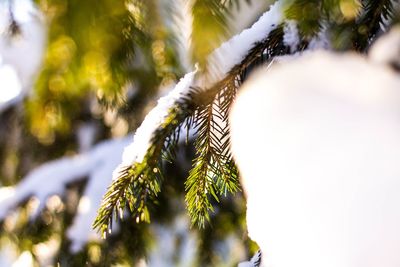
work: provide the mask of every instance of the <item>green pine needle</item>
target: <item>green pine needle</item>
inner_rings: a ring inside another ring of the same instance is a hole
[[[394,17],[394,1],[390,0],[362,0],[362,6],[363,12],[360,17],[356,22],[355,28],[354,30],[355,34],[354,41],[356,50],[363,51],[369,46],[376,35],[380,31],[381,25],[385,24],[384,20],[390,22]]]
[[[200,107],[194,115],[196,119],[197,135],[195,146],[197,152],[196,157],[193,163],[193,167],[185,184],[187,209],[192,220],[192,225],[196,224],[201,228],[205,226],[205,222],[209,220],[209,213],[214,210],[210,201],[211,197],[218,201],[220,195],[225,195],[228,193],[234,193],[239,190],[238,174],[229,151],[229,144],[230,146],[228,115],[229,108],[233,101],[237,88],[234,86],[228,86],[218,93],[215,100],[205,106]]]
[[[162,178],[159,166],[164,154],[170,159],[174,157],[173,148],[179,138],[180,127],[187,126],[195,126],[198,134],[195,144],[197,151],[193,167],[185,184],[187,208],[193,224],[203,227],[210,218],[210,213],[214,211],[212,200],[218,201],[220,196],[236,192],[240,189],[237,169],[230,153],[230,147],[228,113],[242,79],[254,65],[271,59],[276,56],[288,53],[289,49],[283,45],[283,27],[279,26],[268,35],[262,42],[256,43],[242,62],[234,67],[225,78],[210,88],[203,90],[192,88],[191,92],[176,103],[170,110],[166,119],[154,133],[151,143],[143,162],[128,166],[123,170],[118,178],[114,180],[104,197],[96,219],[93,226],[102,232],[104,238],[112,227],[112,217],[122,217],[125,209],[129,208],[136,222],[149,222],[151,215],[149,211],[149,205],[153,203],[161,189]]]

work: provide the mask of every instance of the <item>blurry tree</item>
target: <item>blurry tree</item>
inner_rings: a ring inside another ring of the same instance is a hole
[[[157,226],[173,228],[179,218],[188,211],[193,227],[184,224],[185,234],[176,230],[173,235],[173,264],[180,266],[232,266],[257,248],[247,237],[244,216],[245,201],[240,191],[237,171],[229,150],[229,133],[228,112],[237,90],[255,66],[272,62],[276,56],[292,54],[316,47],[341,51],[352,50],[362,53],[367,52],[370,45],[381,33],[396,24],[400,18],[396,1],[350,0],[280,0],[266,15],[265,36],[254,34],[250,38],[241,33],[244,27],[251,26],[261,14],[269,9],[269,3],[261,0],[130,0],[126,1],[98,0],[36,0],[35,4],[41,12],[36,19],[44,21],[47,31],[47,42],[41,67],[33,88],[23,100],[1,109],[0,120],[0,181],[4,194],[8,189],[41,165],[55,159],[86,153],[100,141],[124,136],[136,130],[159,96],[189,80],[189,76],[177,82],[185,73],[193,71],[193,81],[189,83],[187,91],[167,105],[167,113],[151,133],[151,138],[143,160],[123,166],[122,172],[117,173],[99,211],[95,226],[104,234],[110,231],[114,216],[118,213],[126,219],[120,220],[116,230],[103,242],[90,240],[81,250],[71,250],[71,240],[67,233],[79,211],[85,189],[91,181],[86,173],[71,180],[44,203],[39,204],[39,216],[31,217],[37,201],[27,196],[3,219],[1,237],[3,247],[12,245],[18,255],[25,251],[32,256],[34,265],[91,266],[136,265],[144,259],[156,266],[154,256],[163,252],[164,248],[157,245],[164,233]],[[8,24],[1,37],[11,47],[27,34],[23,23],[18,21],[17,8],[22,0],[8,0],[0,4],[8,10]],[[192,257],[188,259],[184,249],[187,239],[195,240],[196,244]],[[59,179],[63,174],[55,172],[45,179]],[[187,126],[189,138],[186,146],[183,136]],[[217,48],[227,40],[229,45]],[[43,180],[43,192],[47,185]],[[140,221],[151,221],[150,225]]]

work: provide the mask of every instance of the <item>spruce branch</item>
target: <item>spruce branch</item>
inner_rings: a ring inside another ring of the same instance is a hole
[[[392,0],[382,0],[378,1],[372,0],[363,0],[361,2],[363,11],[356,23],[354,30],[355,35],[354,40],[354,48],[359,51],[365,51],[375,37],[379,32],[382,28],[383,30],[387,27],[387,23],[392,21],[394,17],[394,5]]]
[[[170,109],[168,116],[154,132],[150,146],[143,161],[132,166],[123,168],[106,193],[93,226],[99,229],[105,236],[112,226],[112,215],[118,213],[122,216],[122,212],[128,204],[137,222],[149,220],[148,203],[156,197],[159,192],[161,185],[160,172],[153,169],[158,167],[162,152],[169,144],[165,141],[173,135],[186,119],[195,114],[198,119],[195,123],[200,126],[210,120],[211,112],[214,101],[219,96],[221,108],[228,112],[236,90],[240,85],[240,78],[249,66],[256,62],[261,58],[267,60],[286,53],[290,50],[283,45],[283,29],[282,25],[271,31],[268,37],[254,45],[242,62],[234,67],[227,76],[208,90],[193,88]],[[203,128],[203,132],[199,132],[200,135],[207,136],[208,140],[199,136],[197,146],[202,147],[202,153],[198,154],[197,161],[190,173],[186,184],[188,208],[192,221],[203,227],[209,216],[209,212],[214,210],[209,200],[210,194],[217,200],[219,195],[237,191],[239,187],[237,169],[230,155],[229,146],[229,139],[223,144],[214,136]],[[211,148],[210,141],[218,149],[207,153],[207,146]],[[214,122],[213,129],[223,132]],[[229,130],[225,129],[224,135],[228,136]],[[222,97],[226,98],[226,102]]]
[[[165,150],[166,139],[171,138],[170,133],[174,134],[178,126],[179,122],[188,116],[186,113],[189,108],[184,108],[172,107],[168,116],[165,120],[155,132],[151,141],[151,145],[148,150],[142,162],[137,162],[131,166],[120,166],[117,170],[118,179],[114,180],[103,198],[102,204],[98,212],[98,216],[93,224],[93,228],[97,228],[102,232],[102,236],[105,237],[107,233],[111,233],[113,214],[118,214],[121,220],[125,209],[128,206],[136,222],[150,222],[150,215],[148,207],[149,202],[153,202],[161,189],[161,173],[159,163],[162,151]]]
[[[230,141],[229,135],[228,111],[238,88],[230,86],[221,90],[217,95],[215,100],[203,107],[201,107],[194,113],[195,121],[197,128],[197,138],[195,143],[195,147],[197,152],[193,165],[194,165],[185,184],[187,208],[192,219],[192,224],[196,224],[200,227],[204,227],[205,221],[209,221],[209,213],[213,211],[213,207],[209,199],[211,195],[216,201],[219,201],[219,196],[228,192],[233,193],[239,189],[238,177],[238,173],[229,150]]]
[[[235,97],[236,93],[242,82],[242,77],[248,75],[248,71],[257,65],[267,62],[276,56],[289,53],[290,49],[283,44],[283,25],[279,25],[275,30],[271,31],[268,37],[253,46],[241,63],[231,70],[228,76],[212,88],[208,90],[204,90],[198,89],[194,91],[193,101],[196,103],[197,108],[193,114],[197,135],[195,146],[197,153],[193,163],[193,167],[185,184],[187,209],[192,220],[192,225],[196,224],[200,227],[204,227],[205,222],[209,220],[209,213],[214,210],[211,202],[211,198],[219,201],[219,196],[237,192],[239,190],[238,171],[230,153],[230,134],[228,116],[231,105]]]
[[[204,131],[198,133],[206,139],[198,138],[197,145],[200,149],[197,156],[198,160],[191,173],[196,182],[186,182],[188,208],[193,221],[202,226],[209,217],[209,211],[213,210],[209,200],[210,195],[217,199],[219,195],[238,190],[237,171],[229,153],[229,128],[219,126],[212,120],[219,116],[223,120],[227,121],[226,117],[235,94],[247,69],[257,62],[260,58],[269,60],[278,55],[286,54],[289,50],[283,43],[283,28],[280,24],[281,19],[280,4],[277,3],[250,29],[233,38],[210,55],[211,58],[220,56],[237,57],[236,52],[242,55],[240,61],[224,65],[219,75],[209,78],[206,74],[195,71],[186,75],[169,95],[159,100],[159,103],[148,115],[137,131],[132,144],[126,150],[130,150],[130,155],[124,158],[123,162],[115,173],[114,180],[104,198],[93,226],[102,231],[104,236],[111,227],[113,215],[119,212],[121,216],[125,207],[129,206],[137,221],[149,221],[148,204],[156,197],[160,190],[162,181],[158,167],[161,158],[162,152],[169,148],[179,128],[188,121],[195,121],[191,117],[195,114],[198,128]],[[251,31],[255,31],[259,34],[249,37]],[[220,141],[216,135],[218,132],[222,133]],[[164,109],[166,104],[170,107],[166,113]],[[263,38],[259,38],[261,31],[265,34]],[[194,177],[195,172],[203,176]],[[149,143],[148,148],[141,143]],[[201,89],[198,84],[206,85]],[[146,131],[151,129],[150,136]],[[215,64],[219,61],[209,61]],[[214,132],[208,132],[211,128]],[[232,50],[226,48],[237,48]]]

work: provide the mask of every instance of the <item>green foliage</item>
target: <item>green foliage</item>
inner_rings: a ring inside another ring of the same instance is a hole
[[[385,24],[390,23],[394,18],[394,8],[392,0],[382,0],[378,1],[370,0],[365,0],[361,2],[363,11],[357,20],[356,25],[354,30],[357,34],[354,43],[356,49],[361,51],[365,51],[371,43],[374,38],[378,33],[381,28],[385,26]]]
[[[315,36],[325,27],[329,25],[335,25],[336,28],[343,24],[353,20],[358,16],[361,6],[360,0],[314,0],[310,1],[302,0],[290,0],[285,12],[287,18],[298,22],[300,34],[305,37],[308,38]]]
[[[49,38],[42,71],[37,81],[35,95],[28,103],[28,110],[33,110],[29,113],[32,132],[42,140],[50,139],[53,130],[66,133],[70,128],[70,122],[80,113],[79,102],[91,91],[102,97],[106,95],[116,101],[120,96],[120,92],[128,76],[119,70],[126,64],[131,54],[130,50],[124,49],[126,53],[124,57],[117,60],[115,56],[119,49],[132,46],[132,40],[126,40],[124,33],[127,26],[125,18],[130,17],[122,1],[55,1],[39,1],[38,3],[49,21],[48,38]],[[64,102],[60,103],[61,98]]]
[[[71,122],[79,117],[82,110],[87,104],[83,102],[95,95],[106,108],[118,109],[126,105],[126,95],[130,86],[135,86],[141,96],[154,94],[161,84],[170,83],[180,74],[180,64],[177,60],[177,44],[171,30],[167,28],[160,19],[159,8],[155,1],[113,1],[109,0],[99,1],[90,0],[85,2],[75,0],[65,1],[54,0],[46,1],[38,0],[38,4],[49,22],[48,37],[49,38],[42,70],[37,80],[35,94],[27,104],[30,125],[32,133],[45,143],[51,142],[54,138],[54,132],[67,133],[71,128]]]
[[[114,220],[126,213],[134,219],[120,221],[123,233],[110,235],[104,245],[88,244],[84,251],[71,257],[65,231],[76,213],[76,196],[74,207],[54,214],[47,210],[35,221],[33,229],[23,230],[29,222],[27,214],[28,205],[23,207],[16,227],[11,229],[5,222],[2,237],[19,245],[21,250],[34,250],[36,245],[49,239],[53,235],[62,240],[57,258],[60,263],[73,266],[87,261],[90,266],[97,266],[124,263],[130,265],[145,255],[150,242],[148,225],[136,222],[162,221],[167,222],[176,214],[171,199],[185,199],[192,225],[199,226],[201,239],[198,266],[217,266],[213,246],[217,239],[222,240],[227,233],[234,232],[241,237],[245,228],[243,214],[244,206],[238,178],[238,171],[230,153],[230,139],[228,115],[230,107],[240,86],[256,66],[272,62],[275,57],[306,49],[311,39],[325,31],[334,49],[365,51],[380,32],[380,26],[385,22],[389,26],[400,19],[394,8],[394,1],[352,0],[287,0],[285,12],[286,18],[295,21],[299,29],[300,41],[294,52],[284,45],[284,24],[280,25],[260,42],[254,44],[242,61],[231,69],[227,76],[209,88],[191,88],[191,92],[175,103],[164,122],[153,134],[150,146],[142,162],[123,168],[118,179],[113,181],[99,210],[94,226],[105,235],[110,232]],[[0,118],[5,126],[0,133],[0,144],[1,184],[13,184],[35,166],[45,161],[78,150],[74,130],[81,121],[100,123],[99,140],[113,135],[109,125],[104,124],[107,109],[117,109],[127,120],[130,130],[134,130],[148,110],[147,106],[160,87],[170,84],[183,74],[179,60],[177,37],[163,16],[159,0],[100,1],[56,0],[36,0],[48,21],[48,42],[42,70],[36,83],[34,95],[26,104],[26,114],[15,116],[20,110],[14,110]],[[200,64],[199,76],[207,75],[207,57],[230,33],[226,30],[231,9],[240,7],[244,0],[195,0],[191,7],[192,23],[191,50],[192,61]],[[184,128],[195,130],[194,155],[186,155],[193,167],[188,173],[175,166],[173,174],[168,174],[165,159],[176,164],[176,149]],[[10,31],[18,35],[18,23],[11,19]],[[21,121],[27,117],[29,129],[21,125]],[[74,194],[80,195],[84,185],[79,185]],[[93,98],[100,100],[93,106]],[[93,252],[100,250],[100,256]],[[214,225],[209,228],[207,221]]]
[[[371,43],[382,28],[389,27],[396,19],[393,0],[384,0],[380,1],[370,0],[314,0],[310,1],[302,0],[289,0],[287,6],[285,13],[287,18],[294,20],[298,23],[300,34],[307,39],[311,38],[324,30],[331,33],[332,44],[335,49],[342,50],[354,49],[355,50],[365,52]]]
[[[238,176],[236,167],[232,160],[229,148],[229,125],[227,116],[237,90],[241,83],[241,79],[254,64],[259,64],[269,60],[275,56],[288,53],[289,49],[283,44],[283,24],[274,30],[262,41],[255,44],[241,63],[232,68],[228,75],[211,88],[205,89],[193,88],[189,94],[175,104],[175,107],[170,110],[168,117],[165,121],[153,134],[151,145],[142,163],[129,167],[112,184],[105,196],[94,225],[105,234],[110,229],[112,216],[125,206],[127,200],[133,208],[139,206],[140,210],[132,210],[140,222],[144,217],[147,221],[147,208],[145,215],[141,215],[145,209],[143,204],[147,204],[148,197],[155,197],[159,192],[160,185],[154,186],[155,181],[162,181],[155,176],[159,174],[158,167],[161,159],[162,151],[168,150],[170,144],[175,142],[164,142],[176,134],[185,123],[188,118],[192,116],[191,122],[198,132],[195,144],[196,150],[196,157],[193,163],[193,167],[185,184],[187,208],[192,219],[192,223],[204,227],[205,223],[209,218],[209,212],[213,210],[210,196],[218,201],[220,196],[239,191]],[[131,187],[147,188],[144,199],[140,189],[132,191]],[[134,195],[126,192],[135,192],[138,194]],[[136,183],[140,178],[143,183]],[[153,169],[158,168],[155,174]]]
[[[154,200],[160,191],[161,185],[161,174],[159,166],[162,151],[165,150],[165,140],[170,137],[173,137],[179,122],[182,122],[186,116],[187,110],[175,108],[171,110],[169,117],[166,121],[154,135],[151,146],[142,162],[122,170],[121,175],[118,179],[114,180],[104,198],[103,203],[98,212],[98,215],[94,223],[94,227],[98,228],[104,235],[111,230],[113,213],[118,213],[122,217],[124,209],[128,206],[136,219],[137,222],[143,221],[147,222],[151,221],[148,209],[148,204],[149,200]]]
[[[195,142],[196,156],[193,163],[193,167],[185,184],[187,193],[186,198],[187,206],[189,213],[192,218],[192,224],[196,224],[204,228],[205,220],[209,221],[209,213],[214,210],[209,200],[210,195],[217,201],[219,200],[219,195],[224,195],[238,191],[238,172],[232,158],[229,148],[229,129],[228,114],[230,106],[236,93],[236,86],[231,84],[216,94],[216,100],[198,108],[194,114],[194,123],[197,127],[197,137]]]
[[[285,12],[287,18],[298,22],[300,34],[303,36],[313,36],[320,32],[321,28],[321,19],[323,15],[321,11],[322,11],[322,2],[324,1],[318,0],[294,0],[288,7]]]
[[[221,195],[238,192],[238,174],[230,153],[228,112],[239,86],[254,66],[268,61],[275,56],[290,53],[290,49],[283,44],[283,24],[261,42],[255,44],[241,63],[234,67],[224,79],[218,82],[211,88],[193,88],[190,94],[182,101],[176,103],[165,123],[153,135],[154,142],[148,151],[143,168],[132,167],[131,171],[123,175],[113,183],[104,201],[95,225],[104,232],[108,229],[113,209],[122,203],[131,182],[146,173],[145,180],[147,184],[147,188],[151,188],[152,180],[152,170],[159,164],[163,151],[167,151],[168,159],[172,159],[171,146],[173,138],[185,122],[189,118],[196,130],[196,139],[195,144],[196,156],[193,162],[193,167],[185,183],[187,208],[193,224],[204,227],[205,223],[210,220],[210,212],[214,211],[213,201],[219,201]],[[380,4],[376,6],[361,4],[356,0],[317,0],[313,1],[293,0],[286,5],[285,13],[288,18],[297,22],[301,37],[297,49],[299,51],[306,48],[309,41],[323,30],[329,30],[329,27],[334,27],[351,29],[355,27],[364,13],[370,13],[370,9],[374,7],[377,16],[389,16],[391,5]],[[205,16],[204,9],[213,14],[213,18],[219,26],[223,25],[223,9],[218,1],[208,7],[205,1],[197,1],[193,7],[194,16]],[[140,201],[140,195],[129,196],[130,201],[134,201],[134,206],[142,207],[148,201]],[[118,196],[123,198],[118,200],[108,198],[118,183]],[[376,28],[381,23],[380,19],[373,22]],[[158,190],[151,190],[154,197],[158,195]],[[202,56],[205,60],[210,51],[206,51]],[[202,31],[194,27],[194,34]],[[201,43],[193,36],[194,43]],[[108,209],[108,213],[103,213],[104,209]],[[382,14],[384,8],[386,15]],[[219,28],[214,25],[212,28]]]
[[[147,203],[149,199],[153,201],[155,197],[160,191],[160,178],[154,173],[159,173],[159,169],[149,170],[143,163],[135,166],[135,167],[126,169],[121,172],[121,178],[112,184],[111,189],[104,197],[104,201],[116,203],[115,207],[102,206],[102,207],[99,211],[99,219],[95,220],[94,227],[100,227],[105,238],[106,230],[108,230],[111,234],[112,222],[112,212],[116,209],[121,219],[123,217],[124,209],[128,206],[137,223],[142,221],[149,222],[150,218]],[[126,189],[126,181],[130,181]],[[135,174],[132,179],[130,175]]]
[[[202,68],[206,68],[206,58],[214,49],[220,45],[227,33],[226,17],[227,9],[222,3],[221,1],[211,0],[195,0],[192,7],[193,23],[193,31],[191,36],[192,46],[191,45],[192,53],[192,58],[193,62],[198,62]]]

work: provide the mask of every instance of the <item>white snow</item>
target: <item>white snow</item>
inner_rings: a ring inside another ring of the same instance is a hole
[[[0,79],[1,96],[7,91],[8,95],[7,99],[3,97],[0,102],[6,102],[0,105],[0,111],[6,107],[20,101],[32,88],[32,84],[41,64],[46,40],[46,31],[42,15],[30,0],[13,0],[13,11],[14,17],[20,27],[21,34],[16,36],[10,36],[8,32],[9,22],[8,1],[0,2],[0,72],[2,76]],[[12,97],[16,97],[19,96],[15,101]]]
[[[224,43],[209,56],[207,65],[208,71],[207,75],[198,81],[198,85],[202,88],[207,88],[225,77],[231,69],[242,61],[248,52],[253,46],[256,43],[261,41],[268,36],[269,33],[278,26],[278,24],[282,22],[283,17],[282,6],[282,1],[278,1],[271,6],[270,9],[261,16],[258,21],[253,24],[251,28],[242,31],[240,34],[236,35],[226,42]]]
[[[264,253],[263,266],[286,267],[362,267],[395,267],[400,265],[400,255],[398,251],[400,244],[400,196],[398,192],[400,187],[400,97],[400,77],[387,66],[374,63],[363,57],[351,54],[342,55],[323,52],[307,53],[293,61],[275,65],[267,71],[262,69],[245,83],[230,114],[232,149],[242,176],[242,182],[247,198],[247,221],[249,236],[256,241]]]
[[[97,210],[111,180],[112,172],[116,167],[120,161],[120,156],[124,148],[131,140],[133,136],[128,136],[122,139],[117,139],[105,141],[95,146],[87,152],[73,157],[66,157],[46,163],[35,169],[31,172],[18,184],[14,190],[0,188],[1,192],[7,192],[9,196],[0,198],[0,219],[4,219],[7,214],[16,206],[21,202],[33,196],[37,198],[39,202],[39,206],[36,211],[32,216],[36,216],[45,206],[47,198],[53,195],[63,195],[66,189],[66,185],[74,181],[88,177],[88,181],[82,197],[80,200],[78,211],[75,217],[72,225],[68,230],[68,236],[72,242],[71,249],[74,253],[78,251],[89,241],[99,239],[99,235],[96,231],[92,229],[92,224],[96,216]]]
[[[21,34],[15,37],[11,37],[7,35],[8,24],[0,25],[0,32],[1,36],[0,41],[0,54],[4,64],[12,65],[16,70],[22,84],[23,90],[28,90],[32,82],[32,80],[37,72],[41,63],[46,37],[46,31],[41,13],[34,7],[31,1],[27,0],[15,0],[14,3],[15,18],[21,29]],[[8,19],[8,15],[4,8],[0,11],[2,16]]]
[[[3,105],[5,104],[3,103],[9,101],[19,95],[21,91],[21,85],[16,73],[14,69],[9,65],[2,65],[2,67],[0,62],[0,75],[1,87],[2,87],[0,91],[0,104]]]
[[[94,123],[83,123],[78,127],[77,132],[77,136],[79,148],[79,153],[85,152],[91,148],[95,140],[96,135],[97,133],[97,129]]]
[[[97,210],[101,203],[103,197],[111,180],[112,172],[116,167],[120,161],[120,156],[123,149],[131,140],[133,136],[128,136],[121,139],[116,139],[104,142],[96,146],[91,152],[89,157],[93,159],[93,164],[89,174],[89,179],[82,197],[79,203],[77,215],[75,216],[73,225],[68,230],[67,236],[73,241],[71,247],[72,251],[75,252],[79,251],[88,240],[98,240],[99,236],[96,230],[91,229],[97,214]]]
[[[250,29],[245,30],[228,41],[223,44],[210,55],[208,60],[209,73],[203,77],[198,77],[197,73],[197,69],[187,74],[183,77],[169,94],[159,99],[156,107],[151,110],[135,133],[134,141],[124,150],[123,158],[122,162],[114,172],[113,177],[117,180],[121,169],[134,164],[142,162],[151,143],[151,140],[156,129],[160,127],[167,117],[170,108],[180,101],[187,95],[191,87],[198,86],[202,88],[208,88],[218,81],[224,76],[237,64],[239,64],[248,51],[255,43],[264,39],[270,31],[274,29],[282,19],[281,5],[279,1],[271,6],[270,10],[263,15]]]
[[[299,34],[298,32],[297,25],[296,21],[290,20],[286,22],[284,28],[284,36],[283,40],[285,45],[289,47],[290,47],[290,52],[293,53],[297,50],[297,47],[300,42]]]
[[[331,44],[329,39],[328,37],[328,33],[326,29],[326,26],[323,26],[323,28],[316,36],[312,38],[308,46],[308,50],[320,50],[318,49],[328,50],[331,48]]]
[[[28,251],[23,251],[18,258],[11,266],[12,267],[21,267],[34,266],[34,262],[33,255]]]
[[[16,254],[15,256],[15,251],[9,247],[2,247],[0,251],[0,266],[11,266],[13,262],[15,260]]]
[[[120,169],[130,165],[135,162],[142,162],[148,150],[154,131],[162,124],[169,114],[169,109],[171,108],[187,94],[193,83],[194,77],[197,71],[193,71],[184,76],[170,93],[165,96],[160,98],[155,108],[154,108],[148,113],[140,127],[136,131],[133,142],[125,148],[120,166],[114,171],[114,179],[119,176]]]
[[[374,43],[369,52],[369,56],[374,62],[386,64],[395,64],[400,69],[400,25],[390,30],[389,33],[385,34]]]

